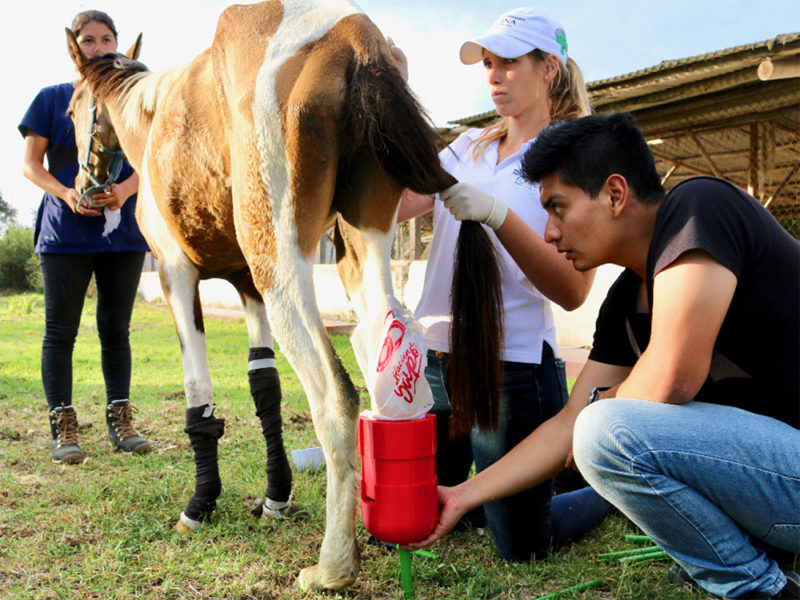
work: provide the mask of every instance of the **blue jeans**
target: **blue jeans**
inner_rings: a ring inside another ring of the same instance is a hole
[[[600,401],[582,410],[575,425],[573,443],[575,459],[585,479],[605,498],[615,505],[675,559],[700,585],[713,594],[734,598],[754,591],[774,596],[786,582],[778,564],[753,543],[800,553],[800,430],[776,420],[731,407],[698,402],[675,405],[619,398]]]
[[[72,404],[72,354],[79,327],[86,292],[93,273],[97,290],[96,324],[101,346],[101,366],[105,381],[107,402],[120,399],[128,399],[131,376],[131,350],[129,340],[129,326],[145,253],[136,251],[84,254],[66,254],[44,253],[39,255],[44,287],[45,313],[45,331],[42,346],[41,370],[43,385],[49,409]]]
[[[437,415],[437,474],[442,485],[455,485],[467,479],[473,456],[478,473],[497,461],[541,424],[561,410],[568,396],[564,363],[555,357],[549,345],[545,344],[541,364],[503,363],[503,378],[501,390],[501,410],[498,429],[491,431],[479,431],[476,426],[469,437],[451,439],[448,434],[450,407],[447,383],[447,356],[429,351],[425,375],[433,391],[434,405],[431,412]],[[551,479],[533,488],[508,498],[487,504],[483,508],[493,539],[502,558],[513,561],[527,561],[533,556],[540,557],[570,540],[580,538],[610,510],[611,506],[589,487],[553,497],[553,480]]]

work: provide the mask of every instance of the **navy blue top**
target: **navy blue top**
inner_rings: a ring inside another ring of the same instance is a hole
[[[57,197],[45,192],[37,214],[35,233],[36,253],[82,254],[86,253],[128,251],[147,251],[148,247],[135,221],[136,195],[129,198],[121,209],[121,222],[117,229],[103,238],[105,216],[90,217],[74,214],[67,204]],[[79,168],[73,123],[66,113],[74,88],[74,83],[64,83],[44,88],[38,93],[25,114],[18,128],[24,138],[30,132],[48,139],[48,146],[46,152],[48,171],[62,184],[72,187]],[[125,160],[118,181],[125,181],[134,171]]]

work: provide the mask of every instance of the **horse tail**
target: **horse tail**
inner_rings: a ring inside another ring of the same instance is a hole
[[[459,233],[451,292],[452,317],[449,370],[450,397],[452,406],[451,435],[467,434],[476,422],[482,429],[496,427],[499,413],[503,311],[499,269],[493,245],[483,227],[476,222],[463,221]],[[351,129],[349,138],[356,145],[366,144],[382,168],[403,186],[417,193],[432,194],[443,190],[456,182],[455,178],[442,168],[437,152],[445,145],[432,126],[424,110],[408,88],[395,65],[386,58],[387,50],[356,55],[348,76],[349,88],[348,125]]]

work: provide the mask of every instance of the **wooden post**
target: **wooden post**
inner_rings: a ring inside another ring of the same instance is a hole
[[[760,170],[759,166],[758,137],[759,122],[755,122],[750,124],[750,152],[748,182],[747,190],[749,194],[757,198],[758,191],[761,186],[759,175]]]

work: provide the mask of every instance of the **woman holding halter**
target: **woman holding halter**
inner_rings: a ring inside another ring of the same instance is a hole
[[[66,111],[75,86],[70,82],[47,87],[39,91],[18,127],[24,138],[23,174],[45,192],[37,214],[35,242],[43,277],[46,321],[42,349],[42,380],[48,405],[52,438],[51,452],[54,462],[82,463],[84,455],[77,442],[78,420],[72,401],[72,351],[78,331],[83,304],[90,279],[94,274],[97,290],[97,326],[101,347],[101,362],[107,397],[106,416],[109,438],[114,449],[142,454],[150,449],[149,443],[134,431],[131,424],[132,412],[129,396],[131,373],[131,351],[129,341],[129,324],[147,245],[136,224],[134,215],[138,177],[124,160],[117,177],[97,186],[93,195],[81,198],[74,188],[74,181],[79,169],[74,127]],[[111,18],[103,12],[91,10],[78,13],[71,26],[84,53],[89,57],[117,52],[117,31]]]
[[[426,375],[434,395],[433,413],[437,415],[437,471],[440,485],[453,486],[467,479],[473,458],[478,471],[485,469],[563,407],[568,395],[563,361],[558,360],[551,300],[571,311],[583,303],[591,286],[594,273],[580,273],[542,237],[547,216],[538,199],[538,190],[525,184],[517,174],[522,156],[538,133],[552,121],[575,118],[590,113],[588,97],[579,68],[568,56],[565,30],[556,22],[530,8],[518,8],[500,16],[485,35],[463,44],[459,55],[464,64],[482,63],[500,121],[484,129],[469,129],[440,154],[444,167],[460,181],[440,195],[444,203],[435,203],[433,197],[404,193],[399,221],[434,210],[434,230],[423,291],[415,314],[425,328],[425,340],[429,349]],[[455,248],[461,219],[481,221],[491,229],[500,267],[504,317],[499,425],[496,430],[474,428],[466,435],[452,436],[448,375],[450,300],[446,281],[452,281]],[[554,480],[512,497],[482,506],[499,554],[506,560],[527,561],[582,535],[606,514],[611,507],[589,487],[553,497]],[[479,201],[486,196],[498,198],[486,206]],[[526,237],[519,232],[532,228],[538,235]],[[472,514],[472,523],[480,523],[480,515]],[[529,244],[522,250],[513,247],[521,243]],[[525,256],[518,264],[511,256]],[[474,195],[475,186],[483,192]]]

